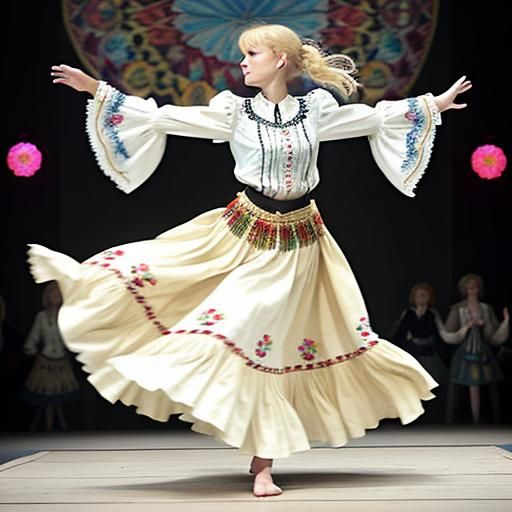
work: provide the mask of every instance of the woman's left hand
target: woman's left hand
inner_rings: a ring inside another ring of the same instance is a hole
[[[466,76],[464,76],[459,79],[447,90],[443,93],[433,98],[440,112],[442,112],[451,109],[461,109],[466,107],[468,105],[465,103],[455,103],[455,100],[458,95],[465,92],[470,89],[471,89],[472,85],[470,81],[466,80]]]

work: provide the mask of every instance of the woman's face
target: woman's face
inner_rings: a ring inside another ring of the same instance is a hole
[[[419,288],[415,293],[414,297],[414,301],[416,306],[428,306],[430,298],[429,292],[425,289]]]
[[[245,85],[253,87],[258,87],[262,88],[272,82],[279,70],[284,64],[284,59],[280,56],[275,54],[271,48],[264,46],[255,46],[248,48],[244,54],[244,58],[240,64],[244,78]]]
[[[467,297],[478,298],[480,289],[477,281],[473,279],[472,279],[467,282],[466,289],[466,293]]]

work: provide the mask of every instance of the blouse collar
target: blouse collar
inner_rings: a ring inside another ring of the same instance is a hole
[[[261,91],[254,97],[252,103],[253,109],[255,113],[267,120],[273,122],[275,121],[275,116],[276,104],[278,107],[281,117],[283,123],[290,120],[297,115],[299,108],[298,101],[292,96],[288,94],[286,97],[277,104],[270,101],[265,97]]]

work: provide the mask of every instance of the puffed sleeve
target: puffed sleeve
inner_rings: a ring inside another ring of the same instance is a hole
[[[459,308],[457,304],[451,306],[447,319],[445,323],[445,329],[449,332],[454,332],[458,331],[461,327],[461,323],[460,319]]]
[[[87,110],[87,130],[90,143],[100,168],[124,192],[129,193],[142,184],[155,170],[163,156],[167,134],[219,140],[230,140],[233,131],[236,105],[236,97],[229,91],[224,91],[213,97],[208,106],[191,106],[187,107],[170,105],[159,107],[153,99],[145,99],[124,94],[105,82],[100,83],[94,98],[89,100]]]
[[[441,117],[431,94],[394,101],[379,101],[374,108],[363,104],[351,104],[340,106],[330,93],[322,89],[315,89],[314,95],[318,111],[319,137],[323,141],[364,136],[368,137],[372,154],[377,164],[387,178],[396,188],[409,197],[414,197],[414,189],[422,176],[429,162],[437,124],[441,124]]]

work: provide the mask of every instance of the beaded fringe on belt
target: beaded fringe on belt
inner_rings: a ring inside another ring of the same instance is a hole
[[[240,192],[234,200],[228,204],[222,218],[226,219],[230,231],[239,238],[246,238],[247,242],[258,249],[265,250],[277,249],[282,252],[290,251],[302,247],[308,246],[316,242],[323,233],[323,220],[313,200],[308,206],[284,214],[268,212],[260,208],[250,201],[245,192]]]

